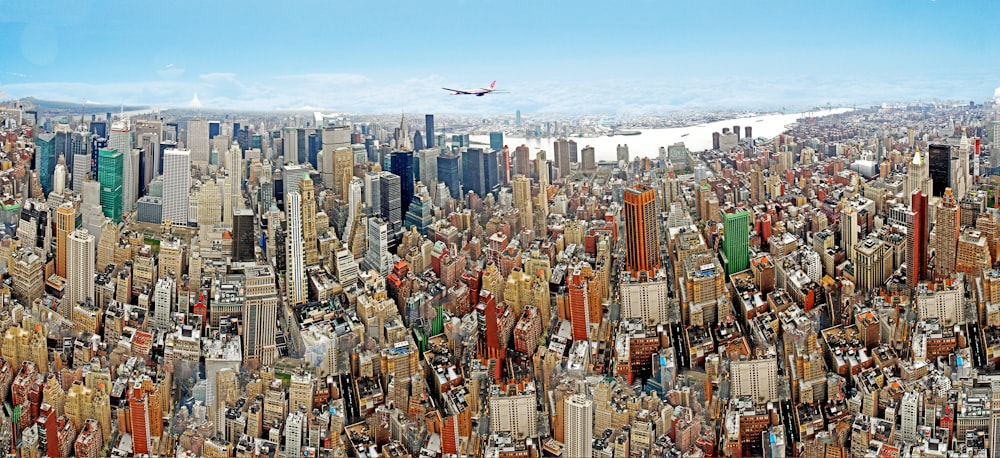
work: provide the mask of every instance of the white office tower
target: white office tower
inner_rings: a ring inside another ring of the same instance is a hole
[[[342,245],[334,252],[334,272],[337,277],[338,282],[345,287],[355,284],[358,278],[358,265],[352,253],[347,247]]]
[[[188,225],[189,195],[191,176],[190,168],[192,155],[190,151],[171,149],[163,152],[163,193],[161,218],[165,221],[169,220],[174,225]]]
[[[378,217],[370,217],[368,220],[368,245],[364,260],[366,270],[375,270],[384,276],[390,273],[391,259],[388,250],[388,225],[385,221]]]
[[[220,224],[222,220],[222,212],[221,191],[215,180],[208,180],[202,186],[198,193],[198,205],[197,220],[200,227],[214,226]]]
[[[176,290],[175,281],[169,277],[163,277],[158,279],[154,289],[154,312],[152,318],[152,326],[157,329],[164,330],[169,330],[170,316],[174,302],[174,297]]]
[[[234,211],[233,205],[234,201],[233,196],[234,192],[234,188],[238,186],[235,182],[234,176],[226,176],[223,181],[222,190],[222,224],[226,226],[232,226],[233,213]]]
[[[288,194],[286,205],[287,227],[285,236],[286,244],[285,250],[286,262],[286,295],[289,305],[298,305],[306,302],[307,298],[304,251],[304,240],[302,230],[302,197],[297,191]]]
[[[360,217],[361,208],[363,197],[363,181],[359,178],[353,177],[350,184],[348,199],[348,217],[344,228],[342,232],[343,235],[342,240],[349,242],[354,228],[356,218]]]
[[[134,203],[136,199],[137,177],[133,174],[132,159],[133,142],[131,129],[127,120],[117,120],[112,123],[111,130],[108,140],[108,148],[115,149],[122,153],[123,158],[122,171],[122,209],[125,211],[130,211],[134,209]]]
[[[564,434],[565,444],[564,456],[571,457],[592,457],[593,425],[593,402],[582,394],[575,394],[566,398],[564,402],[565,416]]]
[[[71,312],[64,318],[71,319],[73,307],[78,303],[94,298],[94,272],[96,256],[96,245],[94,237],[85,229],[76,229],[67,236],[68,245],[67,266],[67,275],[65,293],[63,298],[64,304],[68,304],[67,308]]]
[[[60,196],[65,192],[67,180],[67,168],[65,163],[60,156],[60,160],[55,167],[53,178],[52,194]]]
[[[210,149],[208,120],[202,117],[196,117],[189,120],[187,126],[187,139],[185,144],[190,153],[190,160],[195,163],[207,165],[209,161]],[[166,173],[166,164],[164,164],[164,173]]]
[[[87,229],[95,238],[97,242],[99,242],[101,231],[104,227],[105,221],[111,221],[103,214],[103,209],[100,203],[100,183],[95,180],[86,180],[83,184],[81,211],[83,222],[83,227]]]
[[[379,172],[369,172],[365,174],[364,181],[364,208],[381,209],[381,181]]]
[[[904,441],[910,443],[914,443],[917,437],[918,415],[921,396],[918,392],[912,391],[904,392],[900,404],[900,416],[901,424],[899,432],[899,437]]]

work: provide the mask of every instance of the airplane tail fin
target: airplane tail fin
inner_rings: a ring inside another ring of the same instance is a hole
[[[495,79],[494,81],[492,81],[490,85],[490,89],[493,89],[495,87],[496,81]]]

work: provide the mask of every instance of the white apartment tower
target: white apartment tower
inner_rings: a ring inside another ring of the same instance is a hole
[[[777,400],[777,359],[769,358],[740,361],[734,361],[730,362],[731,397],[749,396],[756,402],[765,402]]]
[[[76,229],[67,236],[68,243],[66,292],[63,299],[64,303],[69,305],[68,310],[72,310],[77,303],[94,298],[94,284],[96,247],[95,238],[85,229]],[[72,318],[68,315],[67,320]]]
[[[593,401],[582,394],[575,394],[566,398],[564,402],[565,416],[564,433],[565,447],[564,456],[571,457],[592,457],[593,425]]]
[[[190,166],[192,158],[192,151],[171,149],[165,151],[163,155],[163,188],[162,211],[161,216],[164,221],[168,220],[175,225],[187,225],[188,221],[189,201],[189,193],[191,181],[191,175]]]

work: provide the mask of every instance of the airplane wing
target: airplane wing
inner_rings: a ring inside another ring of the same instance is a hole
[[[456,95],[461,94],[470,95],[474,93],[472,92],[462,90],[458,90],[449,88],[442,88],[442,89],[453,92]]]

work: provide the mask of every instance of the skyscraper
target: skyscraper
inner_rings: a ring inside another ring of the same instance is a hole
[[[950,277],[955,272],[960,223],[960,208],[953,195],[951,188],[946,188],[942,198],[936,209],[935,216],[935,267],[934,278]]]
[[[311,266],[319,263],[319,257],[317,241],[316,216],[317,211],[316,208],[314,185],[308,174],[304,174],[301,178],[300,186],[302,229],[303,248],[306,266]]]
[[[514,176],[512,183],[512,187],[514,206],[519,210],[521,221],[521,227],[527,229],[534,229],[533,218],[533,211],[531,191],[531,183],[525,176],[520,174]]]
[[[401,181],[399,176],[388,172],[381,172],[379,175],[380,191],[380,201],[381,215],[387,224],[389,237],[390,241],[398,241],[402,231],[402,216]]]
[[[616,148],[616,155],[617,161],[622,162],[628,162],[629,158],[629,152],[627,144],[623,145],[619,144]]]
[[[274,331],[276,327],[278,296],[274,271],[270,264],[263,264],[253,266],[245,271],[245,285],[246,293],[243,316],[245,323],[243,335],[244,339],[244,358],[250,360],[256,360],[263,364],[272,364],[277,356],[276,340]]]
[[[287,302],[291,305],[297,305],[307,302],[307,287],[305,269],[302,206],[302,195],[297,191],[293,191],[286,196],[286,206],[287,228],[285,238],[286,244],[285,248],[286,270],[285,274]]]
[[[588,172],[596,170],[595,152],[594,148],[588,145],[581,151],[582,158],[581,159],[582,164],[581,166],[583,170]]]
[[[350,148],[350,126],[329,126],[322,129],[322,156],[318,169],[321,173],[323,183],[326,187],[331,188],[337,193],[343,192],[347,184],[341,182],[345,172],[348,178],[348,182],[354,166],[353,153],[350,159],[338,156],[337,150],[343,148]],[[345,166],[347,170],[342,170]]]
[[[438,170],[437,170],[439,182],[444,183],[447,187],[452,198],[459,199],[462,195],[462,175],[460,172],[460,157],[454,154],[447,153],[442,155],[438,156],[437,161]]]
[[[570,139],[567,144],[568,144],[569,161],[572,163],[579,163],[578,150],[578,146],[575,140]]]
[[[138,155],[133,153],[133,139],[130,125],[127,120],[119,120],[112,123],[111,131],[108,140],[108,148],[116,149],[123,153],[122,186],[123,211],[131,211],[134,207],[134,202],[137,198],[138,182],[138,177],[135,172],[138,170]]]
[[[69,311],[78,303],[94,298],[94,283],[95,250],[96,246],[94,238],[86,229],[81,228],[74,231],[68,235],[68,260],[67,265],[68,275],[66,283],[66,292],[63,300],[69,304]],[[73,319],[68,315],[67,319]]]
[[[568,141],[564,138],[560,138],[553,143],[555,164],[559,171],[559,177],[570,177],[570,163],[569,146]]]
[[[184,225],[188,224],[189,194],[191,175],[190,167],[191,161],[191,152],[186,150],[178,150],[167,150],[163,153],[164,167],[163,180],[162,219],[176,225]]]
[[[490,132],[489,136],[490,140],[490,148],[495,151],[500,151],[503,147],[503,132]]]
[[[390,172],[398,176],[400,180],[401,213],[404,214],[408,211],[409,206],[413,199],[414,189],[413,151],[398,151],[392,153],[390,157]]]
[[[68,235],[76,229],[76,220],[77,216],[76,207],[70,202],[65,202],[56,209],[55,219],[56,225],[56,264],[55,269],[57,275],[63,278],[68,278],[67,266],[68,262]]]
[[[480,148],[468,148],[462,155],[462,185],[465,192],[471,191],[481,197],[485,196],[486,186],[484,179],[484,170],[483,157],[484,151]]]
[[[122,196],[122,174],[124,154],[120,150],[103,148],[99,152],[99,166],[98,173],[100,185],[100,199],[104,214],[116,222],[121,221],[123,211]]]
[[[36,136],[35,141],[35,168],[38,172],[41,185],[44,194],[47,195],[52,191],[52,176],[56,162],[56,135],[51,133],[41,133]]]
[[[388,275],[390,270],[390,258],[388,250],[388,239],[389,237],[388,226],[385,221],[378,217],[368,217],[367,234],[367,248],[364,258],[364,264],[366,269],[374,270],[378,272],[382,275]]]
[[[529,150],[527,146],[522,144],[522,145],[515,148],[514,157],[514,167],[513,174],[516,175],[520,174],[530,178],[531,176],[531,162]]]
[[[658,232],[656,217],[655,189],[648,186],[638,184],[624,190],[625,239],[626,243],[626,267],[633,277],[638,277],[641,271],[648,273],[649,277],[653,277],[655,271],[661,267]]]
[[[721,212],[724,231],[722,244],[726,273],[730,274],[746,270],[749,266],[749,212],[745,210],[739,210],[735,208],[729,208]]]
[[[916,287],[918,282],[927,279],[928,249],[929,230],[928,225],[928,216],[927,211],[928,197],[919,190],[915,190],[911,195],[911,205],[907,217],[907,252],[906,256],[907,268],[907,283],[911,288]]]
[[[593,401],[583,394],[575,394],[565,398],[564,405],[565,424],[564,429],[565,448],[563,456],[570,457],[592,457],[593,425]]]
[[[208,163],[210,150],[209,127],[207,119],[200,117],[196,117],[188,120],[187,127],[187,136],[185,145],[190,152],[190,161],[197,163]]]
[[[433,114],[425,114],[425,123],[426,145],[427,148],[433,148],[435,145],[434,117]]]
[[[233,241],[232,245],[233,253],[233,260],[240,262],[249,262],[255,260],[255,246],[256,244],[254,226],[254,214],[252,210],[248,209],[238,209],[234,211],[233,222]]]
[[[840,225],[841,231],[841,243],[845,251],[847,259],[854,260],[854,254],[855,246],[859,239],[860,230],[858,218],[858,212],[857,207],[849,204],[841,213]]]
[[[929,173],[930,177],[933,182],[933,195],[931,190],[923,190],[924,196],[934,196],[938,197],[943,196],[945,188],[951,187],[953,147],[943,144],[931,144],[928,151],[929,165]]]

